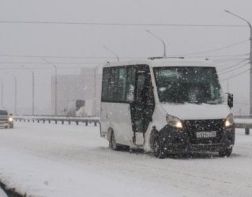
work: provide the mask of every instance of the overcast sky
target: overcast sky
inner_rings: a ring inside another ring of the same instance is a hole
[[[59,69],[59,73],[72,73],[78,71],[72,68],[88,65],[93,66],[103,63],[107,59],[88,59],[92,57],[108,57],[109,60],[113,60],[113,54],[104,48],[104,45],[116,53],[119,57],[124,58],[158,56],[162,55],[162,44],[146,32],[147,28],[167,42],[167,56],[182,56],[202,58],[207,57],[218,61],[220,70],[229,66],[233,66],[238,62],[248,57],[249,49],[249,29],[244,22],[224,12],[224,8],[232,11],[252,22],[252,4],[250,0],[154,0],[61,0],[0,0],[0,77],[5,81],[5,102],[13,100],[13,85],[14,77],[17,77],[19,88],[18,102],[20,107],[31,107],[31,71],[35,71],[36,79],[36,90],[37,103],[42,109],[50,105],[49,79],[54,69],[41,58],[19,57],[14,56],[60,56],[61,58],[46,57],[47,61],[55,63]],[[221,79],[231,78],[222,82],[224,90],[234,91],[236,104],[242,104],[244,108],[248,107],[248,75],[248,64],[222,75]],[[28,22],[35,21],[48,22],[122,24],[176,24],[199,25],[225,25],[223,26],[170,26],[140,25],[128,26],[69,24],[32,24],[2,23],[7,21],[12,22]],[[82,57],[84,58],[63,58],[67,56]],[[233,76],[244,71],[245,73],[233,78]],[[3,55],[10,55],[10,58]],[[236,25],[231,27],[226,25]]]

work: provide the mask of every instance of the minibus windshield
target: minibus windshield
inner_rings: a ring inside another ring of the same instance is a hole
[[[158,94],[160,102],[177,103],[193,103],[200,104],[204,103],[211,104],[219,104],[223,102],[221,91],[221,89],[215,67],[155,67],[154,70],[155,79],[156,81]]]
[[[0,110],[0,115],[8,115],[7,111],[3,110]]]

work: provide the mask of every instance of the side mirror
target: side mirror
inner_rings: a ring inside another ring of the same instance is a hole
[[[233,94],[229,93],[228,92],[228,96],[227,103],[230,109],[231,108],[233,107]]]

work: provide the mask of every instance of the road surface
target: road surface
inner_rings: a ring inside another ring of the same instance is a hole
[[[16,123],[15,129],[0,129],[0,180],[9,186],[17,189],[20,193],[35,196],[49,196],[54,197],[75,196],[117,196],[149,196],[153,197],[164,196],[179,196],[187,197],[196,196],[203,197],[236,196],[249,197],[252,193],[252,136],[245,136],[243,130],[237,130],[236,139],[236,143],[233,154],[230,158],[220,158],[214,155],[196,156],[190,159],[178,158],[157,159],[150,155],[141,153],[134,153],[114,151],[108,149],[107,141],[99,137],[99,132],[98,127],[89,126],[89,127],[73,125],[61,125],[30,123]]]

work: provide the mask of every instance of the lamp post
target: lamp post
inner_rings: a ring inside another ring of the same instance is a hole
[[[35,75],[33,70],[32,72],[32,114],[34,117],[35,113]]]
[[[1,83],[1,105],[0,106],[3,107],[3,103],[4,93],[4,86],[2,78],[0,81]]]
[[[15,116],[17,113],[17,79],[15,75],[14,77],[14,110]]]
[[[115,56],[118,62],[120,61],[118,60],[120,60],[118,55],[113,51],[111,49],[104,45],[103,48],[105,49]]]
[[[158,36],[154,34],[154,33],[149,30],[146,30],[147,34],[148,33],[158,40],[163,44],[163,57],[167,57],[166,52],[166,45],[165,41]]]
[[[52,66],[53,66],[55,73],[55,79],[54,83],[55,81],[54,85],[55,91],[54,96],[55,94],[54,103],[54,115],[57,116],[58,114],[57,110],[58,108],[57,109],[58,101],[58,97],[57,99],[58,95],[58,89],[57,91],[58,87],[58,70],[56,65],[50,62],[46,59],[45,58],[41,58],[44,62]]]
[[[34,70],[30,69],[32,68],[27,68],[23,65],[21,65],[22,70],[23,69],[26,69],[31,71],[31,79],[32,83],[31,92],[32,98],[31,98],[32,100],[31,113],[33,117],[35,114],[35,75]]]
[[[58,89],[57,91],[58,85],[58,75],[57,66],[55,65],[53,65],[55,72],[55,115],[59,114],[58,113],[57,110],[58,100],[57,96],[58,98]]]
[[[250,98],[250,108],[249,112],[251,116],[252,114],[252,26],[250,22],[244,18],[228,10],[223,10],[227,13],[236,17],[237,18],[241,19],[242,21],[246,22],[250,30],[250,39],[249,37],[250,43],[250,52],[249,55],[250,53],[249,57],[250,69],[250,85],[249,90],[250,94],[249,92]]]

